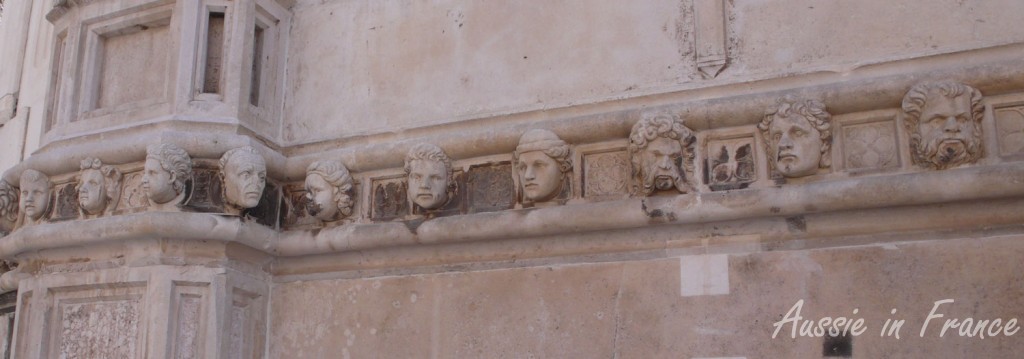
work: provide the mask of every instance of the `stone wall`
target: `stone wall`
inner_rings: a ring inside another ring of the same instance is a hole
[[[505,4],[483,1],[221,0],[27,1],[7,3],[0,32],[0,166],[6,169],[0,183],[0,257],[15,265],[0,280],[17,309],[0,321],[2,352],[24,357],[600,357],[1013,357],[1020,349],[1015,336],[963,337],[960,327],[938,337],[945,318],[1000,319],[1003,324],[1021,315],[1020,246],[1024,220],[1024,28],[1015,25],[1024,5],[1016,1],[817,2],[805,1],[646,0],[637,2],[533,1]],[[869,327],[863,335],[798,337],[772,333],[797,302],[805,317],[862,317]],[[879,333],[888,318],[907,320],[899,340]],[[943,318],[917,334],[935,302],[946,299]]]

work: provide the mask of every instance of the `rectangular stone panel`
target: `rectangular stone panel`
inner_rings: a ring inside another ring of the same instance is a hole
[[[307,208],[309,201],[306,191],[303,184],[291,184],[284,186],[283,191],[284,200],[282,201],[281,218],[282,226],[287,229],[316,225],[319,221],[310,215]]]
[[[497,211],[514,208],[515,200],[515,195],[511,163],[507,162],[472,166],[469,168],[467,183],[469,200],[469,213]]]
[[[997,133],[997,139],[1000,156],[1007,156],[1024,155],[1024,105],[1017,105],[998,108],[994,110]]]
[[[144,210],[148,205],[148,200],[146,195],[141,186],[143,172],[140,170],[138,171],[124,173],[122,188],[122,193],[117,207],[116,214],[132,213]]]
[[[705,161],[705,181],[711,189],[715,191],[747,188],[750,184],[757,180],[756,161],[754,151],[757,150],[753,135],[730,139],[712,139],[708,141],[705,153],[707,157]]]
[[[590,199],[600,199],[625,196],[628,192],[631,180],[631,172],[629,155],[624,149],[618,149],[604,152],[590,153],[583,154],[583,188],[584,197]]]
[[[184,206],[190,210],[200,212],[221,212],[223,209],[223,196],[221,180],[216,169],[202,168],[194,168],[191,186],[191,195]]]
[[[850,171],[873,170],[881,170],[900,167],[899,144],[895,120],[891,118],[884,118],[865,121],[849,121],[853,123],[841,123],[841,158],[843,162],[843,169]]]
[[[209,287],[207,283],[175,282],[174,286],[172,319],[174,323],[172,334],[172,350],[171,359],[191,359],[202,358],[203,342],[206,337],[207,318],[205,304],[209,291]]]
[[[108,108],[113,106],[162,97],[165,92],[168,65],[171,48],[171,33],[168,24],[160,26],[137,25],[117,33],[101,35],[98,48],[99,64],[99,77],[98,91],[95,108]]]
[[[409,212],[407,197],[407,186],[404,175],[395,177],[372,179],[372,200],[371,219],[375,221],[387,221],[406,216]]]
[[[268,180],[266,183],[263,194],[258,205],[255,207],[247,210],[244,214],[249,217],[255,218],[258,223],[274,228],[279,228],[279,212],[281,209],[281,200],[282,196],[279,185]]]
[[[59,305],[58,349],[57,358],[135,358],[136,354],[140,320],[140,301],[136,298],[105,301],[100,300],[83,302],[74,301],[62,302]]]
[[[53,201],[51,212],[51,221],[63,221],[78,218],[79,212],[79,207],[77,197],[76,183],[69,183],[56,186],[54,190],[55,199]]]

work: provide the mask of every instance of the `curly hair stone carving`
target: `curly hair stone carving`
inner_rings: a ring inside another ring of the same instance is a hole
[[[192,168],[192,162],[188,153],[183,149],[175,145],[167,143],[154,144],[147,147],[147,159],[154,159],[158,161],[162,169],[174,175],[173,187],[176,193],[180,193],[184,190],[186,181],[191,178]]]
[[[687,177],[693,175],[695,154],[694,147],[696,138],[692,130],[685,126],[678,116],[664,113],[644,115],[632,128],[628,149],[632,166],[632,174],[638,185],[632,189],[633,194],[649,195],[657,190],[657,177],[668,175],[672,177],[672,184],[679,192],[685,192],[691,188]],[[655,165],[644,163],[643,154],[651,143],[660,138],[666,138],[679,143],[681,153],[675,164],[678,168],[670,171],[683,172],[681,173],[659,174]]]

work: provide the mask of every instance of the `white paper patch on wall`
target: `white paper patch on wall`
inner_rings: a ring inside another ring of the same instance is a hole
[[[729,294],[729,269],[728,254],[716,254],[714,255],[696,255],[680,257],[680,296],[718,295]]]

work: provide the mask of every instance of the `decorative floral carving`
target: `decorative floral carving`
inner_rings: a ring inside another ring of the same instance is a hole
[[[373,206],[371,215],[374,220],[389,220],[403,217],[409,213],[406,189],[406,184],[400,179],[384,179],[373,181],[373,198],[372,202]]]
[[[0,234],[4,235],[14,229],[18,217],[19,195],[18,190],[5,181],[0,180]]]
[[[756,180],[756,169],[753,151],[753,138],[711,141],[708,145],[708,156],[707,162],[708,185],[714,191],[746,188],[751,183]]]
[[[219,212],[223,210],[223,191],[221,182],[218,171],[212,169],[198,168],[193,171],[192,191],[185,205],[190,210],[201,212]]]
[[[843,151],[845,167],[850,170],[895,168],[899,166],[896,144],[896,132],[892,121],[884,121],[844,126],[843,131]]]
[[[589,154],[584,156],[584,197],[591,198],[612,195],[620,195],[628,192],[628,187],[630,166],[628,156],[628,154],[624,151]]]

